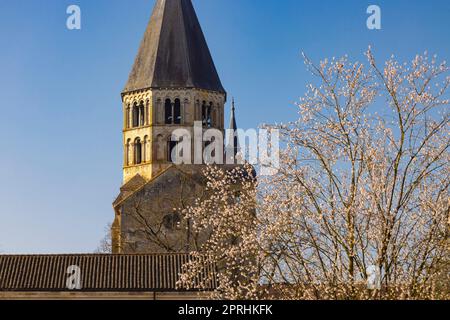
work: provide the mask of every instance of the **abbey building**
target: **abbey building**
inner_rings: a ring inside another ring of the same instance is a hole
[[[211,280],[204,292],[184,290],[176,285],[182,266],[189,261],[191,252],[199,248],[207,235],[193,233],[189,221],[185,221],[180,213],[187,206],[207,195],[201,165],[173,165],[172,153],[177,144],[172,141],[171,134],[176,129],[193,130],[194,122],[201,123],[202,130],[213,128],[224,132],[224,108],[227,96],[218,75],[192,4],[190,0],[157,0],[149,23],[128,80],[122,93],[123,131],[123,184],[114,203],[115,220],[112,229],[113,254],[25,255],[0,255],[0,299],[193,299],[207,296],[207,292],[217,287],[214,267],[206,265],[204,274]],[[230,129],[236,129],[234,107]],[[230,150],[235,157],[237,151],[235,147]]]

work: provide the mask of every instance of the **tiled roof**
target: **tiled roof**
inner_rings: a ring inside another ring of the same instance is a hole
[[[86,255],[0,255],[0,291],[69,291],[66,284],[69,277],[68,268],[72,266],[80,267],[82,291],[100,292],[105,291],[119,292],[123,291],[150,292],[163,292],[184,291],[177,286],[182,265],[191,259],[189,254],[160,254],[138,255],[99,255],[90,254]],[[215,280],[215,268],[205,266],[205,273]],[[209,289],[215,288],[217,283],[213,280]]]

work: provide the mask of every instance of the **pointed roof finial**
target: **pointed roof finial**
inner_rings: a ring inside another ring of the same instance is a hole
[[[232,101],[232,106],[230,124],[230,129],[236,131],[237,129],[236,117],[235,112],[235,100],[233,96]]]
[[[230,122],[230,128],[229,132],[230,136],[229,137],[227,149],[227,153],[231,156],[234,161],[236,161],[236,158],[240,150],[238,137],[237,130],[238,130],[237,125],[235,111],[235,100],[233,96],[232,101],[231,115]]]

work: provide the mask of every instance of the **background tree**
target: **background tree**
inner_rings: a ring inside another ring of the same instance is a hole
[[[215,296],[230,299],[268,297],[292,299],[386,299],[449,298],[448,287],[441,282],[448,278],[449,234],[449,149],[450,138],[449,134],[448,67],[425,54],[416,56],[410,64],[400,64],[393,57],[380,68],[369,48],[367,53],[368,65],[349,62],[347,58],[325,60],[316,65],[305,56],[305,62],[315,79],[298,105],[299,117],[295,122],[271,127],[280,130],[286,147],[281,152],[281,168],[276,176],[260,177],[256,186],[244,186],[244,190],[256,200],[257,217],[251,220],[248,214],[255,206],[250,199],[230,201],[231,195],[220,168],[210,168],[208,185],[214,192],[210,202],[203,202],[185,211],[198,231],[212,229],[212,238],[203,246],[199,257],[218,264],[220,284]],[[198,286],[199,268],[192,264],[187,267],[182,282]],[[369,279],[375,280],[368,286]]]
[[[95,251],[95,253],[102,254],[111,254],[112,252],[112,248],[111,229],[111,224],[108,224],[105,228],[105,235],[100,242],[98,246]]]

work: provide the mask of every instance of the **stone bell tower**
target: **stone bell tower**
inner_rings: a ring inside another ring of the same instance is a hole
[[[205,194],[205,189],[202,165],[183,165],[177,166],[172,163],[172,150],[177,147],[177,143],[172,141],[172,132],[177,129],[187,130],[194,139],[194,123],[200,123],[204,130],[212,128],[224,132],[224,107],[227,97],[217,72],[193,6],[190,0],[157,0],[127,83],[122,93],[124,119],[123,124],[123,148],[124,152],[123,183],[118,196],[114,202],[115,219],[111,230],[113,253],[184,252],[195,250],[205,239],[203,234],[195,234],[192,230],[190,221],[183,218],[180,210],[195,202],[198,197]],[[196,144],[192,141],[193,149]]]
[[[138,174],[146,180],[150,180],[171,165],[171,153],[174,143],[170,141],[173,130],[180,128],[186,129],[192,132],[195,121],[201,121],[204,127],[224,130],[224,107],[226,100],[226,93],[221,83],[193,6],[190,0],[157,0],[156,4],[126,85],[122,93],[124,121],[123,128],[123,144],[124,154],[123,183],[125,184]]]

